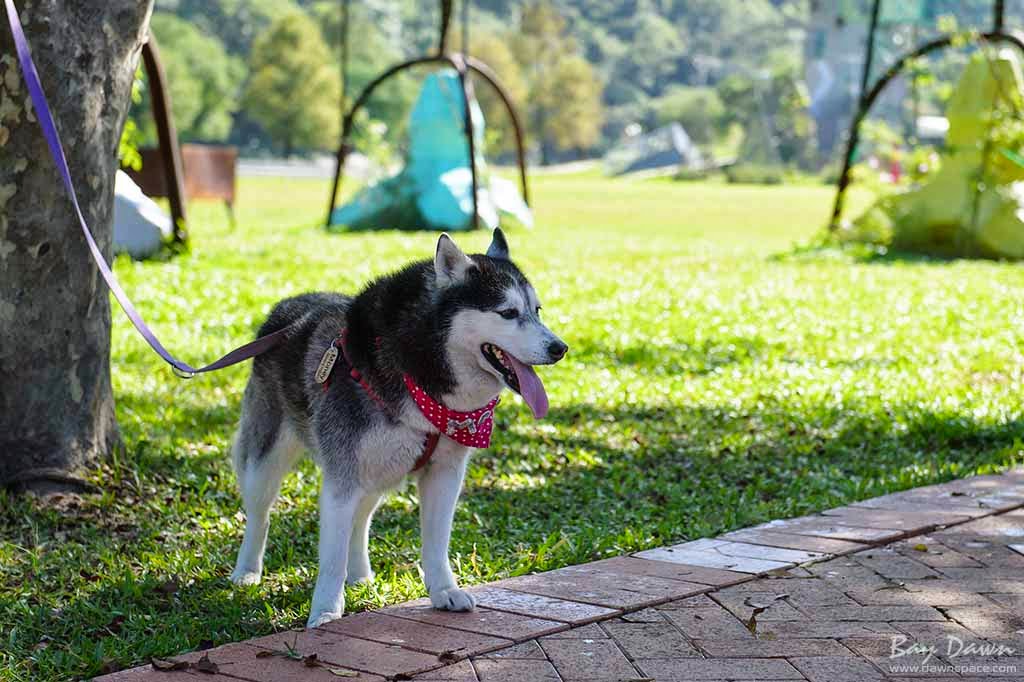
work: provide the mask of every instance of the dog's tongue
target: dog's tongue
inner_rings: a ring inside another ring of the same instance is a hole
[[[549,404],[548,398],[542,382],[533,368],[522,363],[510,354],[506,353],[506,357],[510,360],[515,371],[519,384],[521,395],[531,409],[536,419],[543,419],[548,412]]]

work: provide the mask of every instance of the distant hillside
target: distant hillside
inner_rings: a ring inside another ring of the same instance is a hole
[[[730,135],[730,125],[744,126],[755,117],[794,107],[774,92],[766,99],[764,88],[781,88],[798,95],[806,72],[805,58],[835,26],[820,24],[824,15],[856,30],[843,42],[835,42],[814,58],[859,69],[862,52],[869,0],[765,0],[547,0],[562,17],[567,38],[557,48],[584,58],[596,74],[601,111],[593,111],[602,135],[591,151],[603,150],[629,127],[647,129],[677,119],[708,145]],[[297,11],[307,14],[320,28],[324,41],[337,59],[341,0],[157,0],[153,26],[159,39],[168,33],[174,85],[185,99],[205,98],[205,103],[182,108],[194,113],[196,125],[186,120],[179,127],[185,139],[228,139],[254,151],[269,145],[266,134],[246,116],[240,95],[248,80],[252,44],[276,21]],[[391,63],[436,48],[439,5],[418,0],[352,0],[350,92],[355,91]],[[471,51],[495,63],[500,76],[509,78],[518,97],[529,97],[531,128],[535,127],[535,79],[544,77],[516,42],[523,8],[538,0],[475,0],[471,6]],[[888,17],[915,12],[932,17],[954,12],[963,25],[986,25],[993,5],[987,0],[888,0],[883,6]],[[389,91],[370,113],[396,130],[416,88],[408,82]],[[891,54],[915,39],[917,29],[901,28],[884,35],[883,54]],[[450,37],[452,47],[461,46],[461,7],[458,1]],[[1024,3],[1008,3],[1008,25],[1020,26]],[[788,110],[777,128],[795,121]],[[753,107],[760,111],[735,112],[735,107]],[[585,150],[565,148],[562,152],[573,155]],[[847,85],[859,79],[844,75]],[[842,107],[851,108],[849,94]],[[792,159],[808,157],[800,151]]]

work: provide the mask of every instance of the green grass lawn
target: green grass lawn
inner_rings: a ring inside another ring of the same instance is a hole
[[[828,213],[833,190],[826,187],[745,187],[550,175],[533,181],[539,227],[510,233],[512,253],[540,291],[546,320],[572,347],[567,360],[542,372],[553,405],[549,418],[537,423],[517,397],[499,409],[494,446],[474,457],[453,532],[452,560],[465,585],[567,565],[814,511],[892,491],[1010,465],[1022,459],[1024,270],[1014,264],[886,258],[862,260],[842,251],[793,249],[816,236]],[[265,579],[259,587],[235,588],[228,579],[244,526],[227,454],[248,365],[185,382],[176,379],[115,310],[112,361],[118,415],[127,448],[92,478],[105,492],[47,506],[0,494],[0,678],[11,681],[78,678],[198,647],[265,634],[305,623],[316,572],[318,472],[308,462],[287,479],[271,527]],[[117,262],[117,272],[150,323],[172,350],[191,363],[206,362],[248,339],[277,299],[316,288],[354,291],[371,277],[431,254],[436,235],[397,233],[327,235],[319,228],[327,187],[320,181],[243,180],[240,189],[238,230],[231,233],[219,205],[193,206],[193,253],[164,263]],[[376,516],[370,549],[377,581],[347,592],[350,612],[422,596],[415,487],[392,494]],[[482,232],[456,238],[467,249],[484,250],[490,237]]]

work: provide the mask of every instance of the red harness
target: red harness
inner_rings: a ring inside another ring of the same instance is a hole
[[[467,412],[451,410],[428,394],[406,373],[403,380],[409,394],[423,415],[438,431],[427,434],[422,452],[410,472],[418,471],[426,465],[434,453],[442,434],[460,444],[476,448],[488,448],[493,430],[493,412],[501,397],[496,397],[483,407]],[[322,384],[326,392],[339,351],[349,369],[349,376],[360,384],[370,397],[386,410],[387,406],[365,378],[353,365],[348,355],[346,346],[347,328],[342,330],[325,353],[316,374],[316,380]]]

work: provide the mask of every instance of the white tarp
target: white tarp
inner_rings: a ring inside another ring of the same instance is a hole
[[[704,168],[704,158],[681,124],[676,122],[647,133],[629,138],[612,148],[605,156],[604,161],[607,174],[614,175],[669,167]]]
[[[114,232],[113,236],[115,253],[127,252],[134,258],[141,259],[153,255],[159,251],[163,243],[171,238],[173,233],[171,218],[135,184],[127,174],[119,170],[115,179]]]

